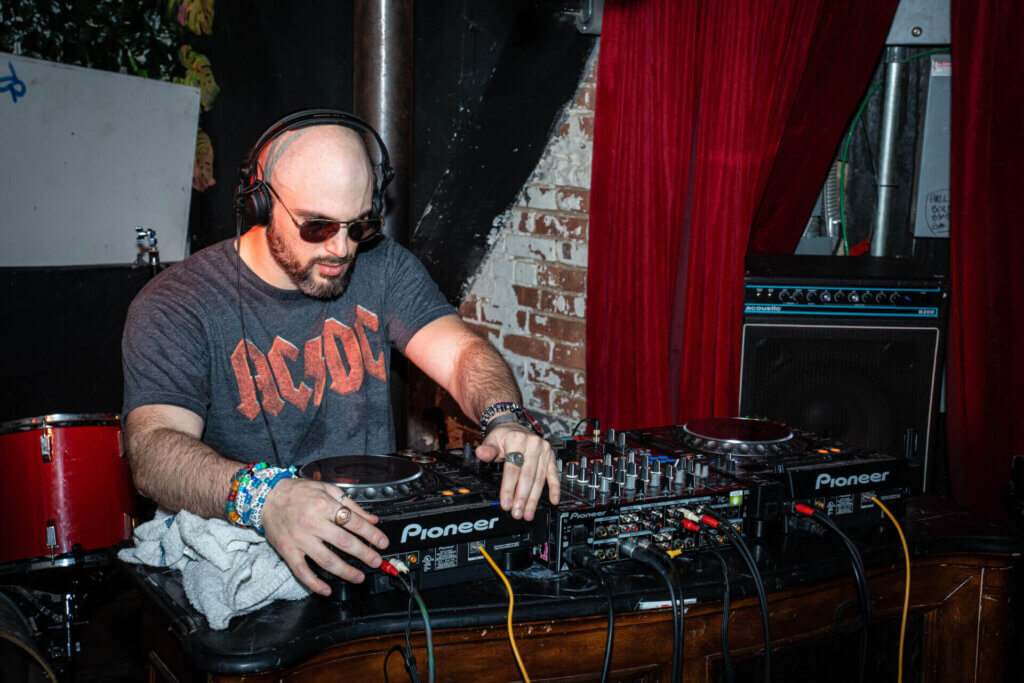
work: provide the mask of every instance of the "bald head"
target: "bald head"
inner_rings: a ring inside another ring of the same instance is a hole
[[[374,178],[371,163],[362,138],[355,130],[342,126],[325,124],[288,131],[276,138],[260,155],[261,176],[280,192],[301,193],[303,199],[330,196],[349,202],[362,203],[362,197],[372,192]],[[338,220],[350,219],[355,216],[337,215]]]

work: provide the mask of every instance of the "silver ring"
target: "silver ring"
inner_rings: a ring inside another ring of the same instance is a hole
[[[337,512],[335,516],[335,523],[339,526],[345,526],[352,516],[352,512],[349,508],[342,506]]]
[[[522,467],[525,460],[523,453],[519,452],[510,452],[505,454],[505,461],[510,463],[518,467]]]

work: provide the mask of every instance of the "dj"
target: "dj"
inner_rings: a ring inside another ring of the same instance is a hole
[[[376,568],[389,541],[374,524],[378,521],[333,485],[294,477],[288,467],[343,454],[382,454],[396,450],[388,387],[391,344],[453,395],[466,415],[485,424],[485,437],[475,454],[483,461],[505,460],[499,503],[516,518],[532,518],[546,482],[551,502],[559,500],[558,480],[551,447],[532,430],[511,371],[492,346],[465,326],[413,255],[381,234],[383,191],[392,175],[384,143],[366,123],[341,111],[311,110],[282,119],[260,137],[243,165],[235,203],[239,222],[249,228],[245,233],[202,250],[156,277],[137,297],[129,310],[122,347],[125,380],[124,437],[137,488],[167,510],[180,510],[260,528],[300,582],[326,596],[331,589],[312,572],[305,557],[346,581],[361,582],[365,576],[325,547],[327,543]],[[380,166],[374,168],[359,132],[373,136],[380,149]]]

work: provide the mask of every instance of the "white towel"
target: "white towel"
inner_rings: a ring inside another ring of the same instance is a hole
[[[181,570],[185,592],[193,607],[207,618],[211,629],[218,630],[226,628],[232,616],[253,612],[278,599],[294,600],[309,596],[309,591],[297,581],[286,564],[261,534],[253,530],[236,527],[222,519],[206,519],[183,510],[173,515],[159,509],[153,520],[136,527],[134,539],[135,546],[121,550],[117,556],[126,562]]]

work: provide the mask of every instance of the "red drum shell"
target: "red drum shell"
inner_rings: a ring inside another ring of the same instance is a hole
[[[130,538],[135,512],[135,493],[128,464],[121,445],[121,428],[116,415],[53,415],[0,425],[0,470],[3,474],[0,486],[0,563],[69,554],[76,543],[86,551],[107,548]],[[48,523],[54,524],[55,546],[48,546]],[[43,453],[48,446],[50,451],[49,462]]]

